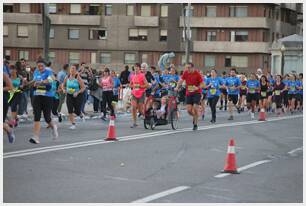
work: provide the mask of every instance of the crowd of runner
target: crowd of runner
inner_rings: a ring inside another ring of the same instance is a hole
[[[124,111],[132,110],[132,123],[131,128],[137,128],[137,118],[143,118],[144,112],[154,105],[153,99],[162,99],[159,111],[159,116],[163,116],[166,112],[166,102],[171,91],[175,91],[177,95],[177,101],[181,108],[185,105],[188,113],[192,118],[193,130],[197,130],[199,118],[205,119],[205,108],[209,105],[211,112],[210,123],[216,123],[217,109],[229,111],[228,121],[233,120],[235,111],[239,113],[248,111],[251,119],[255,119],[255,113],[261,111],[279,114],[302,112],[303,98],[303,74],[287,74],[283,76],[279,75],[264,74],[260,68],[256,73],[246,74],[242,73],[238,74],[235,68],[230,69],[228,73],[224,72],[219,74],[218,70],[212,69],[205,73],[195,68],[192,63],[187,63],[183,71],[179,72],[173,63],[168,68],[162,71],[145,63],[137,63],[130,69],[127,65],[119,75],[113,70],[106,68],[102,71],[94,70],[84,63],[71,65],[67,64],[57,73],[53,70],[50,62],[45,62],[41,59],[37,61],[35,68],[29,67],[26,60],[22,59],[14,64],[4,61],[3,70],[3,128],[12,144],[15,139],[13,128],[18,126],[20,119],[28,117],[27,105],[29,99],[33,109],[34,122],[33,135],[29,140],[33,144],[40,144],[40,121],[42,112],[45,121],[51,130],[54,139],[58,138],[57,124],[63,121],[62,106],[66,101],[71,130],[76,129],[76,116],[84,122],[88,114],[85,110],[86,103],[91,99],[94,113],[102,112],[100,117],[103,121],[107,121],[107,115],[116,117],[118,101],[120,101]],[[12,112],[7,116],[9,110]]]

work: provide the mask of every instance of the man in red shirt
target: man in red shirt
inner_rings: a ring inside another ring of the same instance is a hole
[[[189,63],[185,65],[185,70],[178,83],[178,84],[176,89],[177,91],[184,81],[186,82],[186,96],[187,110],[189,114],[193,117],[193,130],[197,130],[198,128],[197,123],[198,125],[198,110],[201,98],[202,88],[205,86],[201,74],[196,70],[195,69],[193,63]]]

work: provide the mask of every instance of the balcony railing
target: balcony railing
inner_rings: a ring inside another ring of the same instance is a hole
[[[134,24],[135,26],[150,27],[158,27],[159,25],[159,17],[157,16],[144,17],[142,16],[135,16],[134,19]]]

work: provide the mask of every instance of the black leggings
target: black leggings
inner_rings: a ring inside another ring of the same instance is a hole
[[[208,98],[208,100],[211,110],[212,116],[212,120],[214,120],[215,122],[216,118],[216,106],[218,102],[219,98],[218,96],[213,96],[215,97]]]
[[[113,97],[113,91],[103,91],[101,106],[101,110],[104,114],[104,118],[106,115],[106,102],[108,106],[108,107],[111,111],[111,116],[115,115],[114,114],[114,109],[112,105]]]
[[[3,94],[3,124],[6,120],[6,119],[8,111],[9,105],[8,101],[9,97],[9,93],[6,91],[4,91]]]
[[[51,114],[53,99],[53,97],[51,97],[38,95],[33,97],[33,105],[34,121],[36,122],[40,121],[41,117],[41,112],[43,112],[44,118],[47,124],[51,122]]]
[[[69,115],[70,114],[74,113],[78,116],[80,116],[81,112],[81,106],[83,101],[83,97],[84,95],[85,94],[81,93],[76,97],[75,97],[71,94],[67,94],[67,98],[66,101]]]
[[[52,113],[53,115],[58,116],[58,111],[57,111],[60,100],[55,98],[53,98]]]
[[[10,104],[11,110],[11,112],[17,112],[17,110],[20,106],[21,101],[21,97],[22,93],[16,93],[12,99]]]

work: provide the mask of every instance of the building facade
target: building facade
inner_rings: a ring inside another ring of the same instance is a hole
[[[49,58],[57,69],[66,63],[76,63],[85,62],[96,68],[110,67],[117,70],[121,70],[125,64],[131,65],[137,62],[146,62],[150,65],[157,65],[159,58],[163,53],[173,51],[176,55],[172,62],[181,68],[184,63],[184,17],[186,4],[71,4],[62,3],[58,4],[48,4],[51,22]],[[269,49],[273,41],[300,31],[297,19],[300,4],[222,4],[192,4],[191,31],[191,54],[190,59],[196,67],[204,71],[208,70],[212,67],[222,71],[235,67],[240,71],[250,72],[262,67],[266,71],[271,69],[271,53]],[[4,55],[13,61],[24,58],[33,64],[38,57],[42,55],[43,50],[42,19],[42,4],[4,4],[4,22],[3,26],[4,44]]]

